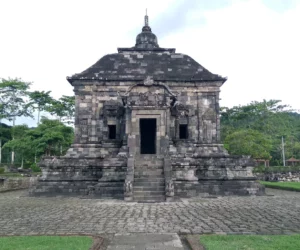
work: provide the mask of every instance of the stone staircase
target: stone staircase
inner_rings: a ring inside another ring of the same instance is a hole
[[[165,183],[163,163],[163,159],[157,159],[157,156],[141,156],[140,158],[136,159],[135,164],[134,172],[133,195],[133,200],[139,202],[163,202],[166,200],[165,195]]]

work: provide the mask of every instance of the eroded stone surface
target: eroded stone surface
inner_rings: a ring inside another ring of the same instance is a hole
[[[275,196],[261,196],[241,197],[199,198],[183,199],[178,202],[166,203],[129,203],[119,200],[104,200],[69,198],[46,198],[24,197],[26,193],[21,191],[0,194],[0,235],[19,235],[44,234],[48,235],[57,234],[83,234],[122,233],[194,233],[200,234],[209,233],[243,233],[276,234],[300,233],[300,193],[276,190],[267,192]]]

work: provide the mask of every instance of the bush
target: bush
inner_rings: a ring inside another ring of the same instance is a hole
[[[266,169],[264,166],[258,166],[253,169],[253,173],[264,173]]]
[[[5,168],[4,167],[0,167],[0,174],[3,174],[5,170]]]
[[[35,163],[30,166],[32,167],[30,167],[33,172],[41,172],[41,169],[35,164],[37,163]]]
[[[257,168],[256,166],[253,170],[254,173],[281,173],[294,172],[298,172],[300,171],[300,167],[298,166],[285,166],[287,167],[279,166],[273,166],[269,167],[259,166]]]

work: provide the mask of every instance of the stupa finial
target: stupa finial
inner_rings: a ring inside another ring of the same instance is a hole
[[[149,21],[147,13],[147,7],[146,9],[145,22],[145,26],[149,26]]]

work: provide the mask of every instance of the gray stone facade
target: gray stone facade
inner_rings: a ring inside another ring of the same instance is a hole
[[[264,193],[263,189],[256,181],[252,173],[254,162],[248,157],[229,156],[220,141],[219,95],[220,88],[227,79],[211,73],[190,57],[186,55],[175,53],[175,49],[165,49],[158,46],[157,39],[146,22],[141,34],[137,35],[136,44],[133,48],[119,48],[118,53],[105,56],[85,71],[67,78],[74,88],[76,99],[75,130],[75,142],[64,157],[45,158],[39,163],[43,170],[43,176],[36,187],[31,193],[35,195],[85,195],[89,197],[102,197],[121,198],[130,201],[158,201],[173,200],[180,197],[188,197],[202,195],[259,195]]]

